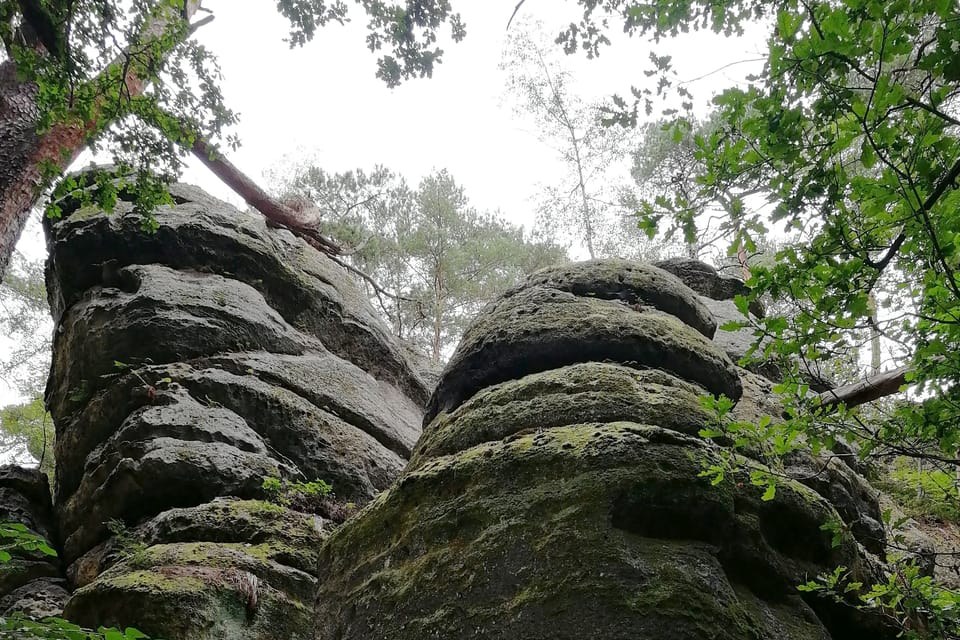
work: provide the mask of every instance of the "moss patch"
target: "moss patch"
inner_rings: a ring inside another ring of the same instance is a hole
[[[498,440],[526,430],[538,430],[579,423],[594,422],[602,423],[623,420],[657,425],[694,436],[711,419],[698,401],[703,389],[660,370],[639,370],[612,363],[590,362],[533,374],[484,389],[451,413],[438,416],[427,428],[414,453],[413,466],[419,465],[428,457],[454,453],[482,442]]]
[[[765,638],[816,638],[802,602],[783,605],[806,575],[839,564],[856,565],[856,549],[849,545],[835,551],[818,525],[833,513],[830,506],[806,489],[789,482],[779,489],[777,507],[760,499],[760,491],[739,479],[714,487],[698,476],[703,458],[714,455],[714,448],[695,438],[657,427],[623,422],[564,426],[477,445],[455,454],[428,459],[328,538],[320,556],[321,582],[317,603],[321,638],[457,638],[479,633],[486,638]],[[766,602],[775,602],[784,620],[776,624],[762,611]],[[803,544],[791,546],[785,530]]]

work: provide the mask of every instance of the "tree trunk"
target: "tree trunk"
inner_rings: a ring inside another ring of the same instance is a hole
[[[870,316],[871,373],[872,377],[880,374],[881,362],[881,347],[879,327],[879,322],[876,298],[872,290],[868,295],[868,309]]]
[[[94,133],[105,128],[108,123],[101,122],[96,116],[87,122],[58,123],[42,133],[38,132],[40,115],[36,100],[37,87],[34,83],[18,81],[15,64],[9,59],[0,64],[0,283],[32,208],[45,189],[51,186],[56,176],[44,171],[46,165],[62,171],[78,157]],[[184,11],[170,9],[144,27],[144,35],[160,35],[170,24],[171,20],[190,19],[199,7],[199,0],[188,0]],[[132,97],[142,94],[147,81],[128,69],[124,81],[126,85],[125,92]],[[113,65],[124,65],[122,59]]]
[[[39,113],[36,103],[37,86],[32,83],[18,81],[15,63],[11,59],[0,63],[0,282],[7,267],[12,253],[26,223],[30,209],[40,193],[40,179],[36,161],[39,136],[37,132]]]

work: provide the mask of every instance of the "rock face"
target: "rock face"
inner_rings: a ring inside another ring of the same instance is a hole
[[[157,211],[158,232],[144,233],[130,205],[121,201],[115,214],[81,207],[49,227],[48,287],[57,327],[47,401],[57,427],[57,466],[54,501],[68,576],[75,590],[65,615],[84,625],[131,626],[163,638],[309,638],[312,634],[311,609],[316,587],[316,554],[342,504],[367,502],[397,478],[419,437],[422,408],[429,394],[426,382],[342,269],[286,232],[268,228],[258,215],[245,214],[192,188],[178,185],[172,192],[178,205]],[[264,501],[266,478],[305,482],[321,479],[332,484],[335,495],[312,512]]]
[[[0,564],[0,617],[16,610],[37,618],[60,614],[69,595],[60,560],[38,551],[16,550],[9,562]],[[43,537],[52,545],[56,545],[57,535],[48,481],[43,473],[35,469],[26,469],[13,465],[0,466],[0,523],[15,523],[25,526],[28,532]]]
[[[0,572],[0,609],[63,614],[83,626],[132,626],[166,640],[392,640],[455,639],[884,640],[896,636],[877,619],[829,600],[801,595],[795,585],[842,564],[866,584],[879,577],[883,530],[869,486],[844,464],[809,478],[818,461],[798,455],[788,471],[805,482],[784,481],[772,502],[739,470],[715,487],[701,472],[732,454],[698,435],[713,420],[699,402],[703,394],[723,394],[737,401],[736,417],[751,420],[780,411],[767,380],[736,366],[717,326],[714,295],[727,302],[739,286],[695,265],[672,263],[667,270],[618,260],[600,260],[545,269],[491,303],[470,327],[435,387],[412,355],[394,341],[342,269],[295,238],[188,186],[172,190],[178,205],[157,212],[158,232],[146,235],[126,202],[111,216],[65,203],[66,218],[49,227],[48,288],[58,328],[47,400],[57,428],[57,470],[52,504],[45,478],[36,473],[0,470],[0,519],[17,519],[58,546],[59,560],[23,556]],[[836,546],[821,525],[832,518],[844,521],[856,536]],[[295,482],[332,482],[335,496],[295,494]]]
[[[856,541],[848,540],[835,547],[820,524],[841,516],[828,499],[798,482],[786,481],[770,502],[743,476],[713,486],[701,473],[707,465],[721,464],[721,448],[696,436],[710,420],[697,399],[706,392],[738,398],[759,386],[695,327],[701,306],[690,294],[659,299],[649,294],[672,280],[649,267],[636,270],[633,281],[620,280],[612,296],[610,277],[623,269],[599,261],[541,273],[489,306],[465,333],[429,403],[424,434],[402,478],[328,538],[320,553],[320,580],[315,616],[320,640],[454,638],[522,639],[643,638],[684,639],[849,639],[895,637],[881,623],[826,600],[802,597],[795,587],[813,575],[843,564],[867,582],[878,575],[879,565]],[[763,411],[765,398],[746,399],[743,411]]]
[[[746,317],[738,308],[734,299],[739,295],[750,293],[743,281],[737,278],[719,273],[714,267],[694,259],[686,258],[672,258],[655,263],[656,266],[674,275],[686,285],[695,291],[701,303],[707,308],[714,319],[718,328],[713,338],[715,342],[735,363],[739,363],[751,350],[752,345],[757,341],[754,331],[749,325],[734,329],[723,329],[725,324],[747,322],[752,318],[762,318],[766,311],[758,301],[751,301]],[[776,361],[759,357],[755,352],[747,366],[749,370],[775,382],[783,380],[783,370]],[[831,381],[811,364],[804,362],[801,366],[801,374],[814,391],[821,392],[833,387]],[[762,347],[767,342],[761,342]]]

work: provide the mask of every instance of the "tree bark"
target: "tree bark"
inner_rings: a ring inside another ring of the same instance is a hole
[[[62,171],[77,158],[86,146],[91,136],[108,125],[97,116],[86,122],[58,122],[42,133],[38,132],[40,113],[36,100],[38,87],[32,82],[18,80],[15,65],[11,59],[0,63],[0,283],[32,208],[45,189],[50,187],[55,177],[44,173],[43,167],[48,164]],[[171,9],[147,25],[144,36],[159,34],[170,25],[172,20],[184,19],[189,20],[199,7],[199,0],[188,0],[182,12]],[[130,97],[141,95],[149,78],[140,78],[132,68],[128,68],[124,80]],[[113,65],[124,64],[121,59]]]
[[[6,269],[17,241],[26,223],[31,207],[39,192],[39,173],[33,159],[37,153],[39,137],[37,130],[39,113],[36,103],[37,86],[32,83],[18,81],[16,64],[11,59],[0,63],[0,282]],[[31,165],[35,172],[28,171]]]

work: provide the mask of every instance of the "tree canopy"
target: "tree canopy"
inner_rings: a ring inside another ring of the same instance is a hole
[[[127,183],[123,188],[132,193],[149,228],[152,207],[170,201],[163,184],[178,174],[184,154],[193,152],[209,163],[220,160],[213,170],[269,216],[271,205],[247,178],[222,159],[220,146],[235,146],[240,140],[228,130],[238,120],[219,90],[220,73],[214,54],[192,36],[211,16],[190,21],[203,10],[199,0],[2,0],[0,4],[0,149],[6,160],[0,171],[0,273],[4,270],[30,208],[86,146],[109,149]],[[464,25],[447,0],[357,0],[368,21],[367,46],[380,55],[376,74],[392,87],[406,79],[431,75],[443,52],[438,43],[440,28],[448,23],[453,41],[464,37]],[[288,40],[292,48],[313,40],[319,27],[348,20],[350,4],[320,0],[279,0],[277,10],[290,21]],[[103,189],[93,193],[101,206],[110,207],[115,196]],[[303,231],[282,207],[275,216],[294,230]],[[81,186],[67,179],[59,184],[60,191],[75,191]]]
[[[958,258],[960,149],[957,95],[960,91],[960,6],[948,1],[892,2],[861,0],[818,2],[666,2],[643,5],[613,0],[587,5],[581,23],[571,25],[559,38],[568,50],[583,49],[595,56],[608,39],[599,18],[602,10],[619,14],[627,31],[658,39],[698,28],[738,35],[747,21],[758,20],[770,26],[765,68],[745,86],[729,88],[714,98],[716,129],[694,137],[698,167],[693,198],[672,197],[668,213],[651,206],[641,211],[648,225],[689,225],[691,200],[715,204],[735,245],[755,246],[755,238],[776,229],[792,239],[778,252],[775,264],[752,270],[753,294],[795,299],[801,311],[790,324],[775,316],[764,320],[759,330],[775,339],[770,348],[805,359],[821,359],[860,347],[858,337],[874,323],[895,356],[893,364],[910,364],[905,380],[912,384],[919,402],[903,403],[889,421],[874,427],[847,420],[842,427],[877,451],[908,453],[960,464],[960,413],[957,408],[960,284],[956,276]],[[634,89],[632,100],[620,99],[611,120],[630,124],[672,89],[681,92],[687,112],[667,111],[678,139],[692,127],[690,90],[677,82],[669,58],[652,55],[657,88]],[[874,297],[880,310],[874,321],[870,298]]]

